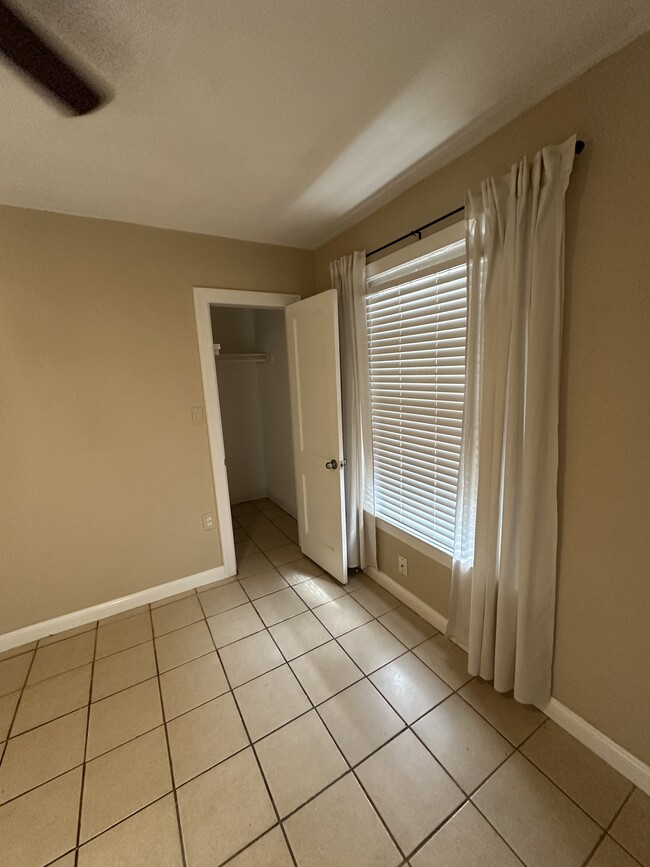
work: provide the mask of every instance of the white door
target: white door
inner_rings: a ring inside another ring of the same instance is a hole
[[[289,306],[285,309],[287,332],[292,421],[295,456],[299,538],[302,552],[342,583],[347,583],[347,560],[343,468],[341,401],[337,296],[335,290],[330,290]]]

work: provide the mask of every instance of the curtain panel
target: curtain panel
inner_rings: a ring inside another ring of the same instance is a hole
[[[491,681],[499,692],[513,691],[517,701],[542,705],[550,698],[556,591],[558,431],[561,333],[564,269],[564,198],[573,164],[575,143],[575,136],[561,146],[543,148],[530,163],[525,157],[505,177],[485,179],[479,191],[467,193],[466,228],[469,265],[466,388],[448,634],[469,649],[469,673]]]
[[[344,455],[346,462],[344,473],[348,559],[349,568],[377,567],[372,451],[372,440],[368,370],[368,346],[366,317],[365,252],[356,252],[330,263],[331,284],[338,297]]]

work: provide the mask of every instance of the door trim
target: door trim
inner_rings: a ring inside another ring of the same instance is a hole
[[[215,362],[210,309],[211,305],[242,307],[253,309],[282,308],[301,300],[302,295],[273,293],[261,291],[237,290],[202,287],[193,287],[196,325],[208,438],[217,515],[217,524],[225,576],[230,577],[236,574],[235,548],[225,456],[222,422]]]

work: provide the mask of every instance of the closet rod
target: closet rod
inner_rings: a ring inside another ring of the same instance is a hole
[[[377,248],[366,254],[366,259],[395,245],[412,237],[416,237],[417,239],[421,239],[423,231],[465,210],[463,205],[411,231],[406,234],[391,241]],[[581,154],[585,147],[585,142],[581,140],[577,140],[575,146],[575,154]]]

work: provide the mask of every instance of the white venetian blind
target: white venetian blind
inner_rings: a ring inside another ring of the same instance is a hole
[[[465,385],[465,352],[467,309],[467,270],[464,240],[458,240],[382,272],[373,264],[368,280],[367,313],[376,515],[394,526],[448,553],[453,549],[454,530]]]

